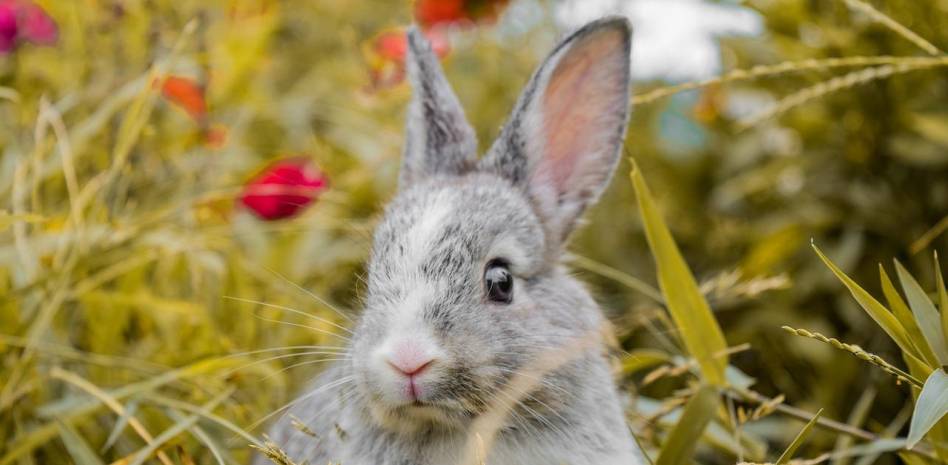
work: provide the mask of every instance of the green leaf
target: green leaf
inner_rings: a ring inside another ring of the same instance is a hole
[[[948,365],[948,347],[946,347],[944,335],[941,328],[941,319],[934,305],[925,292],[918,283],[899,262],[895,260],[896,269],[904,291],[922,333],[937,357],[941,365]]]
[[[727,365],[726,340],[705,298],[699,289],[695,279],[682,256],[656,206],[645,181],[634,162],[631,177],[649,245],[655,260],[660,288],[669,311],[679,331],[683,342],[689,354],[696,359],[704,379],[709,383],[719,386],[726,385],[725,369]]]
[[[934,259],[935,277],[938,288],[939,304],[939,308],[941,315],[942,333],[948,335],[948,293],[941,271],[937,253],[936,251],[934,254]]]
[[[672,357],[663,351],[652,349],[638,349],[630,352],[622,358],[621,362],[622,368],[622,373],[628,374],[632,374],[642,370],[650,368],[657,365],[671,361]]]
[[[805,425],[783,453],[781,455],[776,462],[775,465],[782,465],[788,462],[793,456],[798,448],[806,439],[823,412],[823,409],[820,409],[809,422]]]
[[[948,411],[948,376],[943,369],[936,369],[927,379],[915,405],[908,436],[908,447],[914,447]]]
[[[76,465],[104,465],[104,463],[96,454],[88,444],[76,430],[69,424],[65,422],[57,420],[56,424],[59,435],[67,450]]]
[[[679,420],[669,435],[662,448],[654,465],[691,465],[694,451],[705,428],[715,414],[717,407],[717,393],[714,387],[709,385],[703,385],[698,391],[688,402]]]
[[[856,301],[867,313],[896,343],[903,351],[917,358],[922,358],[911,341],[906,330],[889,310],[837,267],[816,245],[811,245],[820,258],[848,289]]]
[[[881,264],[879,266],[882,289],[885,296],[893,313],[906,330],[913,345],[922,356],[925,362],[932,368],[940,366],[938,360],[921,331],[912,312],[900,295]]]

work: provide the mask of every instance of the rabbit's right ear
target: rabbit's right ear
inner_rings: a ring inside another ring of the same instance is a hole
[[[606,186],[617,163],[623,142],[629,110],[631,28],[626,18],[610,17],[590,23],[563,40],[540,67],[525,88],[501,134],[481,163],[482,170],[498,174],[526,192],[542,222],[554,247],[562,243],[572,230],[583,211],[596,200]]]
[[[475,133],[468,123],[461,105],[443,74],[439,61],[429,42],[416,27],[412,27],[407,34],[408,49],[406,59],[407,72],[412,89],[412,97],[407,114],[406,135],[399,186],[403,188],[414,182],[436,174],[457,175],[463,174],[473,169],[477,161],[477,143]]]

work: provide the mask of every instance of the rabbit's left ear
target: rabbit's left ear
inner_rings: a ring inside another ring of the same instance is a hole
[[[525,190],[544,224],[550,238],[560,243],[566,239],[585,208],[596,200],[606,186],[617,163],[624,138],[629,108],[631,27],[625,18],[611,17],[590,23],[561,42],[532,77],[499,137],[481,163],[482,170],[498,174]]]
[[[429,42],[417,28],[412,27],[407,34],[408,49],[406,59],[407,72],[412,89],[412,97],[407,114],[406,135],[399,185],[403,188],[414,182],[435,174],[454,175],[464,174],[475,167],[477,160],[477,143],[475,133],[468,123],[461,105],[443,74],[439,61]]]

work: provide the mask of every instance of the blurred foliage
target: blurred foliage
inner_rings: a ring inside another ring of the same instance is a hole
[[[283,404],[323,365],[289,347],[344,343],[337,329],[358,310],[362,268],[378,213],[396,186],[406,86],[378,86],[373,77],[373,39],[412,22],[409,2],[166,0],[38,1],[59,25],[59,42],[47,48],[25,44],[0,59],[0,386],[0,464],[62,463],[98,455],[106,463],[160,448],[147,445],[171,430],[159,459],[170,463],[244,461],[262,429],[250,427]],[[699,462],[774,461],[820,408],[823,416],[794,456],[858,448],[861,458],[833,457],[834,463],[854,462],[905,447],[882,439],[906,435],[915,391],[844,351],[785,333],[782,324],[830,335],[902,367],[899,348],[857,305],[808,245],[811,240],[871,295],[891,295],[878,280],[878,265],[897,257],[929,293],[936,288],[929,252],[948,246],[948,112],[943,63],[832,87],[826,80],[884,64],[837,67],[790,65],[780,73],[707,85],[635,106],[626,148],[651,186],[657,206],[731,346],[726,399],[697,448]],[[654,287],[656,272],[624,161],[616,180],[571,247],[578,269],[614,319],[623,357],[623,383],[635,396],[632,425],[653,458],[680,418],[712,411],[682,408],[700,388]],[[840,57],[930,57],[927,52],[848,0],[745,0],[767,23],[760,38],[721,39],[725,70]],[[550,2],[515,1],[496,24],[450,32],[452,44],[443,64],[482,142],[488,146],[529,74],[557,37]],[[330,186],[300,217],[264,222],[236,202],[245,184],[276,158],[305,156],[326,174]],[[948,47],[948,0],[887,0],[874,6],[937,47]],[[745,129],[754,112],[804,89],[815,98]],[[175,98],[155,83],[168,74],[194,82]],[[885,453],[879,461],[918,463],[928,457]],[[282,307],[314,312],[326,321],[309,320]],[[637,94],[665,84],[637,83]],[[199,94],[206,105],[180,107]]]

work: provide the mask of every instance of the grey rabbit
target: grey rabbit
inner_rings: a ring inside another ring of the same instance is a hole
[[[595,202],[610,180],[623,145],[629,110],[631,26],[625,18],[609,17],[592,22],[562,40],[533,75],[494,145],[478,159],[476,137],[428,42],[416,28],[408,32],[407,71],[414,92],[407,114],[407,132],[398,190],[375,233],[368,269],[364,309],[346,349],[346,358],[327,369],[268,434],[296,463],[358,465],[559,465],[639,465],[646,463],[625,421],[621,399],[612,377],[601,329],[607,320],[589,293],[560,263],[565,243],[586,208]],[[304,423],[310,432],[292,426],[291,415]]]

